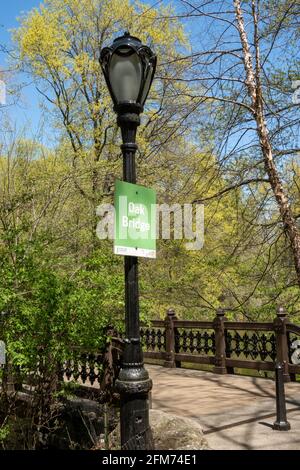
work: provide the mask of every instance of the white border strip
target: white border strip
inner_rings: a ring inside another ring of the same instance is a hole
[[[115,245],[114,248],[114,254],[121,255],[129,256],[133,256],[149,258],[156,258],[156,250],[137,248],[132,247],[120,246]]]

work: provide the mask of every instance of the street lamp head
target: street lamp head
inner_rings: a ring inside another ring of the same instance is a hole
[[[100,57],[100,64],[109,90],[114,104],[114,108],[116,113],[128,106],[137,113],[142,112],[144,104],[151,86],[156,67],[156,57],[148,46],[143,45],[139,39],[126,32],[123,36],[116,38],[111,46],[102,49]]]

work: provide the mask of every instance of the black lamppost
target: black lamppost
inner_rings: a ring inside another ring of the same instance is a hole
[[[101,52],[100,62],[104,76],[114,104],[114,110],[117,114],[117,122],[121,130],[123,143],[121,147],[123,155],[123,179],[130,183],[136,183],[135,154],[137,149],[136,140],[136,131],[140,121],[140,116],[154,76],[156,65],[156,57],[149,47],[142,44],[140,40],[126,32],[124,35],[115,39],[111,47],[105,47]],[[131,449],[152,449],[153,446],[149,424],[149,408],[148,395],[153,383],[144,367],[140,335],[138,287],[138,261],[136,256],[125,256],[125,311],[126,335],[122,366],[116,385],[121,397],[121,442],[122,448]]]

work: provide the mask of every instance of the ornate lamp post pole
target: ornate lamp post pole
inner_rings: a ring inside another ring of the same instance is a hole
[[[102,49],[100,61],[107,85],[114,104],[114,110],[117,114],[117,122],[121,130],[123,143],[121,147],[123,155],[123,176],[125,182],[136,183],[135,155],[137,149],[136,138],[136,132],[140,122],[140,116],[154,76],[156,65],[156,57],[152,52],[150,48],[142,44],[140,40],[127,33],[113,41],[112,46]],[[149,423],[149,408],[148,395],[153,383],[144,367],[142,349],[140,339],[138,284],[138,258],[133,256],[125,256],[125,310],[126,336],[122,367],[116,385],[121,397],[121,444],[123,448],[132,449],[149,449],[153,448]]]

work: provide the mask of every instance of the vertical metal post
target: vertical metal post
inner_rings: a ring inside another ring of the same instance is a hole
[[[277,362],[275,366],[276,382],[276,416],[277,414],[276,420],[273,425],[273,430],[287,431],[291,429],[290,423],[287,421],[286,410],[285,394],[284,385],[284,368],[281,363]]]
[[[123,449],[142,450],[154,449],[149,422],[149,393],[152,387],[152,382],[144,366],[140,336],[139,305],[138,274],[138,258],[133,256],[125,256],[124,268],[125,272],[125,345],[121,370],[116,383],[116,388],[120,395],[121,445]],[[137,128],[140,123],[139,115],[140,109],[137,104],[125,103],[116,109],[118,116],[118,124],[121,128],[123,143],[121,147],[123,155],[123,174],[124,180],[130,183],[136,183],[135,158],[137,147],[135,141]]]

